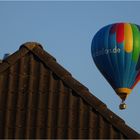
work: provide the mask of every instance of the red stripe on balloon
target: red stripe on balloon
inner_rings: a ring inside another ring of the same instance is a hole
[[[135,82],[132,86],[131,89],[133,89],[140,80],[140,71],[139,71],[136,77]]]
[[[117,30],[116,37],[117,43],[122,43],[124,40],[124,23],[121,23],[117,24]]]

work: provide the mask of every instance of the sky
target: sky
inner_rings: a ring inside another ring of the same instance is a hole
[[[109,84],[102,75],[97,68],[94,63],[91,56],[91,43],[94,36],[99,29],[106,25],[118,22],[129,22],[133,23],[140,24],[140,18],[139,13],[140,1],[73,1],[41,1],[43,2],[35,1],[0,1],[0,57],[2,60],[4,53],[13,53],[19,49],[20,45],[26,42],[31,41],[39,42],[43,47],[46,51],[56,58],[58,63],[68,70],[72,75],[75,78],[87,87],[92,94],[98,98],[107,105],[107,107],[123,119],[125,120],[126,124],[135,130],[140,133],[140,112],[139,108],[140,106],[140,83],[136,86],[126,101],[127,106],[127,110],[119,110],[119,105],[121,101]]]

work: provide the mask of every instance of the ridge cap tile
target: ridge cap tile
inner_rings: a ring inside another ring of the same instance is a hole
[[[34,48],[41,47],[39,48],[43,49],[42,45],[40,43],[36,42],[27,42],[23,44],[20,46],[20,50],[22,47],[28,48],[26,49],[33,50]]]
[[[52,55],[45,51],[40,47],[35,47],[32,51],[34,54],[38,56],[41,60],[46,62],[46,60],[48,64],[49,62],[50,61],[55,61],[56,62],[55,56],[54,58]]]
[[[14,64],[17,60],[25,55],[29,50],[28,50],[25,48],[21,48],[20,51],[18,50],[12,54],[8,56],[8,57],[3,60],[2,59],[2,63],[0,63],[0,74],[2,72],[9,67]]]

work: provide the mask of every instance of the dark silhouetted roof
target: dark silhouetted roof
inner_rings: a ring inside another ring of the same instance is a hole
[[[110,139],[116,138],[120,139],[131,138],[140,138],[140,135],[131,128],[125,124],[125,122],[115,114],[107,108],[107,106],[93,95],[91,94],[87,88],[75,79],[73,78],[71,74],[56,62],[55,58],[43,50],[40,44],[36,43],[24,43],[18,51],[11,55],[0,64],[0,138],[67,138],[105,138]]]

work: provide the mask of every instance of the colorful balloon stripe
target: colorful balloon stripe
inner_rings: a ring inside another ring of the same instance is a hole
[[[117,43],[122,43],[124,40],[124,25],[125,24],[121,23],[116,25],[117,29],[116,35],[117,33],[116,41],[117,39]]]
[[[125,51],[128,53],[132,52],[133,46],[133,37],[131,25],[127,23],[125,23],[124,26],[124,39],[125,37],[124,42],[125,46],[124,47]]]

